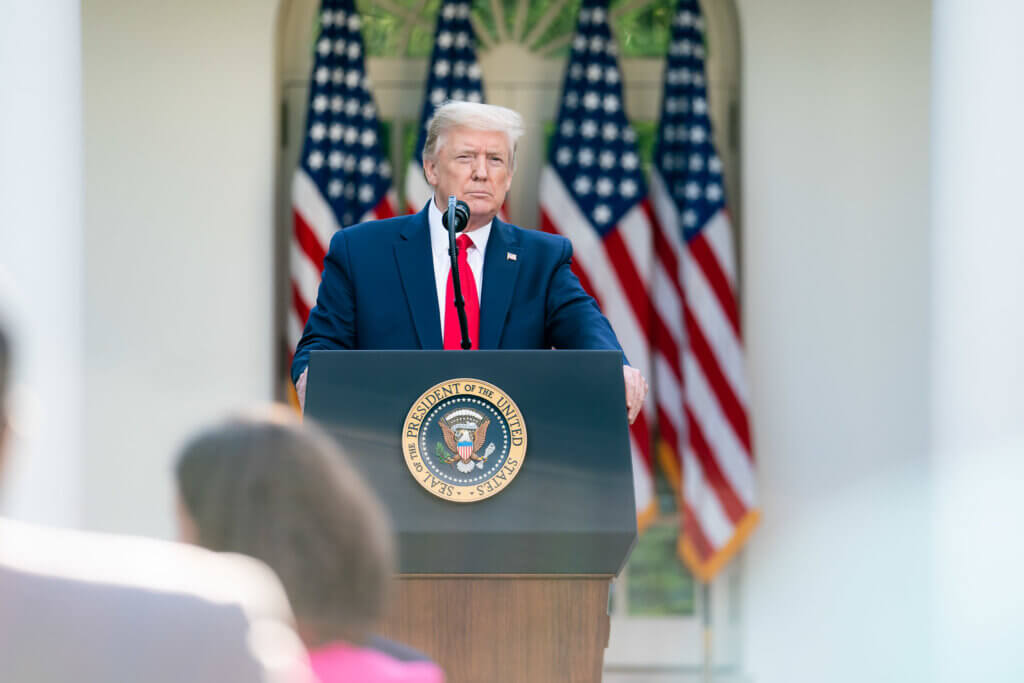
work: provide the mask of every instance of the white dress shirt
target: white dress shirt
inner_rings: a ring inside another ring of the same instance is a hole
[[[448,277],[451,265],[448,249],[449,245],[448,234],[442,223],[442,212],[437,207],[434,200],[430,200],[428,213],[429,229],[440,318],[440,327],[443,336],[446,307],[445,297]],[[474,245],[467,250],[467,261],[475,279],[478,301],[482,301],[482,292],[484,257],[493,221],[465,234],[472,239]],[[462,283],[464,288],[467,283]]]

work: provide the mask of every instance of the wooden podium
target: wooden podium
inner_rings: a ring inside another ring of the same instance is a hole
[[[605,351],[316,351],[311,354],[306,413],[334,434],[389,508],[399,542],[399,571],[391,608],[380,629],[381,634],[426,652],[444,668],[449,683],[599,681],[609,632],[608,593],[611,578],[621,570],[636,539],[636,520],[620,353]],[[430,387],[455,378],[482,380],[498,387],[516,403],[526,425],[526,454],[517,476],[496,495],[465,505],[430,494],[410,473],[402,448],[403,427],[411,407]]]

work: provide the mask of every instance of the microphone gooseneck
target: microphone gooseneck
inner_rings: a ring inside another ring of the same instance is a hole
[[[453,285],[454,305],[458,316],[461,335],[461,346],[463,350],[469,350],[472,345],[469,337],[467,316],[465,310],[465,303],[462,292],[457,256],[458,250],[455,237],[456,232],[461,232],[468,224],[470,213],[468,205],[462,201],[458,201],[454,195],[449,195],[447,209],[442,215],[442,222],[448,233],[449,241],[449,252]]]

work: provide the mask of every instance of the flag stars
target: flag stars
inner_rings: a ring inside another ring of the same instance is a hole
[[[582,136],[588,139],[595,137],[598,131],[598,126],[592,119],[587,119],[582,122],[580,129]]]
[[[578,163],[584,167],[588,167],[592,165],[594,161],[594,152],[589,148],[585,147],[580,149],[578,156]]]
[[[624,198],[630,199],[635,196],[638,190],[638,185],[633,179],[627,178],[620,183],[620,192]]]
[[[339,85],[343,83],[345,75],[343,69],[339,67],[334,69],[331,73],[331,79],[334,84]]]
[[[325,95],[321,94],[315,96],[312,102],[312,106],[315,112],[319,114],[325,112],[328,106],[328,99]]]
[[[324,37],[319,40],[317,44],[317,51],[323,58],[329,55],[331,51],[331,42],[329,38]]]
[[[567,109],[576,109],[579,103],[577,94],[574,92],[570,92],[565,95],[564,99],[564,103]]]
[[[578,80],[582,77],[583,73],[583,66],[578,63],[574,63],[569,69],[569,77],[574,80]]]
[[[720,159],[717,155],[713,155],[710,159],[708,163],[709,171],[716,174],[720,174],[722,171],[722,163]]]
[[[344,160],[344,156],[339,150],[333,150],[328,156],[328,164],[330,168],[336,170],[341,168],[343,164]]]
[[[608,85],[614,85],[619,82],[620,77],[618,69],[614,67],[608,67],[605,71],[605,80]]]
[[[449,63],[445,60],[440,60],[436,62],[434,69],[434,74],[439,77],[442,78],[446,77],[450,71],[450,67]]]
[[[565,119],[560,126],[560,132],[563,136],[568,137],[572,137],[575,133],[575,123],[570,119]]]
[[[630,126],[628,125],[623,128],[622,136],[623,140],[628,143],[634,143],[636,140],[636,135],[635,130]]]
[[[326,28],[328,28],[333,25],[334,19],[334,14],[331,10],[327,9],[321,13],[321,25]]]
[[[467,98],[468,101],[476,103],[480,103],[482,100],[481,94],[476,91],[472,91]]]
[[[359,188],[359,201],[365,204],[371,202],[374,198],[375,193],[373,185],[367,184],[362,184]]]
[[[701,189],[698,183],[691,181],[686,184],[684,193],[687,199],[691,200],[695,200],[699,198],[701,194]]]
[[[457,61],[454,66],[453,72],[455,77],[460,79],[465,77],[467,69],[467,64],[463,61]]]
[[[598,204],[593,210],[592,215],[596,223],[603,225],[607,224],[610,220],[612,215],[610,208],[604,204]]]
[[[315,142],[319,142],[326,136],[326,128],[324,124],[320,122],[317,122],[310,126],[309,137]]]
[[[361,113],[364,119],[373,119],[376,115],[376,110],[374,104],[371,102],[366,102],[362,107]]]
[[[689,209],[684,212],[683,217],[683,221],[685,226],[691,228],[696,226],[697,222],[697,214],[693,209]]]
[[[610,150],[604,150],[599,157],[599,165],[605,169],[612,169],[616,164],[616,155]]]
[[[469,46],[469,34],[465,32],[459,32],[455,38],[455,44],[458,49],[464,49]]]
[[[574,180],[573,186],[576,193],[582,196],[589,194],[592,188],[592,183],[589,177],[584,175],[580,175]]]
[[[572,162],[573,156],[572,150],[568,147],[563,146],[557,151],[556,158],[557,163],[562,166],[568,165]]]
[[[601,65],[597,64],[591,64],[587,69],[587,79],[592,82],[595,82],[601,80],[603,76],[603,69]]]
[[[458,88],[452,91],[452,99],[456,101],[463,101],[465,98],[465,94],[464,89]]]
[[[440,105],[446,98],[446,93],[444,88],[436,88],[431,91],[430,98],[431,103],[436,106]]]
[[[356,128],[352,126],[347,126],[345,131],[344,138],[346,144],[351,145],[355,144],[355,143],[358,138],[358,132]]]
[[[608,122],[603,125],[602,132],[603,137],[606,141],[611,142],[617,139],[619,134],[618,126],[614,123]]]
[[[583,100],[584,107],[589,110],[597,109],[600,104],[601,100],[600,96],[595,91],[589,91],[585,93]]]
[[[359,42],[351,42],[346,51],[349,59],[355,60],[360,56],[361,52],[361,48]]]
[[[382,178],[389,178],[391,175],[391,165],[386,161],[384,161],[379,164],[378,171]]]
[[[692,110],[695,114],[702,115],[707,113],[707,103],[705,99],[701,97],[697,97],[693,99]]]
[[[454,5],[446,5],[442,11],[442,16],[446,19],[450,20],[454,18],[456,13],[456,9]]]
[[[696,154],[691,155],[689,161],[689,169],[694,172],[699,172],[703,167],[703,158],[700,154]]]
[[[705,195],[708,201],[712,202],[716,202],[722,199],[723,192],[721,186],[715,183],[713,183],[708,185],[705,191]]]
[[[448,31],[443,31],[438,34],[437,39],[437,45],[444,49],[450,48],[454,41],[453,35]]]
[[[334,95],[331,99],[331,108],[332,112],[336,113],[340,113],[343,109],[344,105],[344,101],[341,95]]]
[[[614,190],[614,184],[608,177],[600,177],[596,185],[596,191],[599,196],[604,197],[611,195]]]
[[[575,51],[581,51],[585,49],[587,45],[587,39],[583,35],[577,34],[573,40],[573,47]]]
[[[470,79],[475,81],[480,79],[482,74],[481,69],[478,63],[474,62],[469,66],[467,71],[467,75]]]
[[[466,3],[462,3],[457,6],[457,16],[462,19],[468,18],[470,13],[470,6]]]
[[[363,130],[360,136],[360,144],[364,147],[368,148],[374,145],[377,139],[376,133],[371,129],[368,128]]]
[[[595,35],[590,39],[589,44],[589,48],[591,52],[598,53],[603,51],[605,47],[605,42],[603,38],[599,35]]]
[[[352,15],[348,17],[347,24],[350,31],[355,32],[359,31],[361,27],[361,21],[360,17],[357,13],[353,13]]]
[[[329,136],[332,142],[339,142],[342,138],[344,129],[340,123],[333,123],[330,127],[329,132]]]
[[[341,39],[337,39],[334,44],[334,53],[338,56],[343,56],[347,48],[347,44],[345,40]]]
[[[364,175],[369,175],[373,174],[376,168],[376,160],[371,156],[363,156],[359,163],[359,172]]]
[[[330,77],[330,70],[326,67],[318,67],[315,73],[315,79],[317,83],[321,85],[325,85],[329,81]]]
[[[358,99],[352,98],[347,101],[345,105],[345,112],[348,116],[353,117],[359,112],[360,108],[360,103]]]
[[[334,179],[329,182],[328,185],[327,190],[329,197],[334,198],[341,196],[343,189],[344,185],[340,180]]]
[[[706,139],[707,135],[706,131],[703,127],[699,126],[692,126],[690,133],[690,140],[695,143],[703,143]]]
[[[638,155],[634,152],[630,151],[622,155],[621,161],[623,168],[630,171],[636,169],[639,163]]]
[[[321,151],[315,150],[307,157],[307,162],[310,168],[315,171],[319,170],[322,166],[324,162],[324,157]]]

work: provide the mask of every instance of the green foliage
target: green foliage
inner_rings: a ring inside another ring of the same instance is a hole
[[[428,0],[420,7],[421,0],[389,0],[388,4],[399,7],[402,12],[395,12],[379,5],[373,0],[357,0],[357,6],[363,18],[363,32],[367,55],[375,57],[397,57],[428,58],[432,49],[433,33],[440,0]],[[654,0],[649,3],[626,11],[612,20],[612,27],[624,58],[659,58],[664,56],[669,38],[673,5],[672,0]],[[536,43],[537,49],[543,51],[546,46],[573,33],[582,0],[568,0]],[[499,35],[498,22],[489,0],[476,0],[473,4],[473,14],[492,39],[497,41]],[[535,0],[529,3],[524,28],[524,35],[528,35],[547,13],[553,2]],[[508,35],[514,32],[518,0],[500,0],[500,18]],[[552,58],[568,55],[568,46],[564,45],[551,53]],[[612,14],[619,8],[632,0],[612,0],[611,5]]]
[[[651,525],[639,539],[628,563],[628,576],[626,589],[628,593],[628,612],[630,616],[683,616],[695,614],[695,583],[693,577],[684,567],[676,552],[676,541],[678,533],[678,524],[673,521],[660,521]]]

